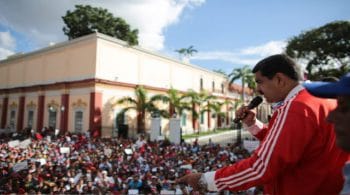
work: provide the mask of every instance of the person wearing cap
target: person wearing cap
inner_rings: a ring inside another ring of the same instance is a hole
[[[328,113],[336,107],[336,101],[329,101],[315,97],[306,91],[301,82],[300,67],[290,58],[283,54],[277,54],[266,58],[257,63],[253,69],[257,86],[257,91],[264,96],[266,101],[277,105],[268,124],[263,124],[255,118],[255,112],[244,106],[236,111],[236,117],[240,118],[250,133],[260,140],[260,144],[250,157],[228,166],[223,167],[214,171],[187,175],[178,179],[177,182],[190,184],[195,190],[220,191],[228,190],[233,191],[239,191],[246,190],[254,186],[263,186],[265,194],[309,194],[338,194],[341,190],[344,180],[341,174],[343,164],[349,155],[335,145],[335,138],[334,127],[325,120]]]
[[[311,94],[317,97],[324,98],[336,98],[338,103],[336,108],[330,112],[327,118],[328,121],[334,124],[335,128],[336,139],[336,143],[340,148],[349,153],[350,153],[350,73],[346,73],[339,81],[327,82],[315,82],[305,83],[304,86]],[[344,167],[343,171],[345,179],[343,188],[340,194],[350,194],[350,154],[348,160]]]

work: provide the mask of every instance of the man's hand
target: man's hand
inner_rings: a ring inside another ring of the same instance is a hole
[[[237,118],[241,118],[242,119],[241,121],[249,127],[249,126],[254,125],[256,120],[255,115],[256,115],[254,111],[249,109],[248,108],[247,106],[244,106],[240,107],[237,111],[236,109],[235,115]]]
[[[193,189],[195,191],[202,191],[207,189],[201,189],[204,188],[200,186],[199,181],[201,177],[202,173],[190,173],[192,174],[188,174],[176,180],[176,183],[181,184],[179,183],[184,183],[190,185]]]

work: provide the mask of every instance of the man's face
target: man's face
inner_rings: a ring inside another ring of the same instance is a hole
[[[334,110],[330,112],[327,118],[330,122],[334,124],[335,128],[337,145],[347,152],[350,152],[350,96],[340,96],[337,98],[338,102],[338,106]]]
[[[257,84],[257,90],[260,94],[264,96],[265,100],[270,103],[278,102],[284,99],[281,97],[281,93],[279,85],[279,81],[280,82],[276,75],[271,79],[268,78],[264,76],[259,71],[255,73],[255,80]]]

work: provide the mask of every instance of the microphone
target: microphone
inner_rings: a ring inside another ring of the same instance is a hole
[[[262,104],[263,99],[259,96],[256,96],[256,97],[252,99],[250,103],[248,104],[247,108],[250,110],[256,108],[261,102]],[[242,117],[244,118],[236,118],[232,121],[234,121],[234,123],[238,123],[238,122],[246,117],[246,116],[246,115]]]

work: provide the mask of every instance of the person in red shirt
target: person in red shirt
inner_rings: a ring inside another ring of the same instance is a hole
[[[250,157],[233,164],[211,172],[189,174],[177,180],[177,182],[190,184],[194,190],[221,191],[225,190],[236,191],[246,190],[254,186],[263,186],[264,194],[309,194],[339,194],[344,180],[341,173],[342,166],[345,162],[348,156],[345,152],[339,149],[335,144],[335,135],[333,125],[326,121],[327,114],[336,107],[336,101],[317,98],[308,93],[300,83],[301,78],[299,68],[293,60],[286,55],[278,54],[263,59],[253,68],[258,92],[263,95],[267,103],[273,103],[274,111],[270,121],[266,125],[257,120],[254,111],[249,110],[247,106],[243,106],[236,111],[236,116],[242,119],[244,126],[256,137],[260,140],[260,144]]]
[[[336,142],[338,146],[346,152],[350,153],[350,98],[350,73],[348,73],[339,80],[336,80],[332,82],[315,82],[305,83],[304,86],[311,94],[317,97],[326,98],[337,98],[337,107],[332,111],[328,114],[327,120],[334,124],[335,128],[336,138]],[[340,194],[345,195],[350,195],[350,154],[348,160],[344,167],[343,171],[345,180],[343,188]],[[324,79],[321,81],[325,81]]]

